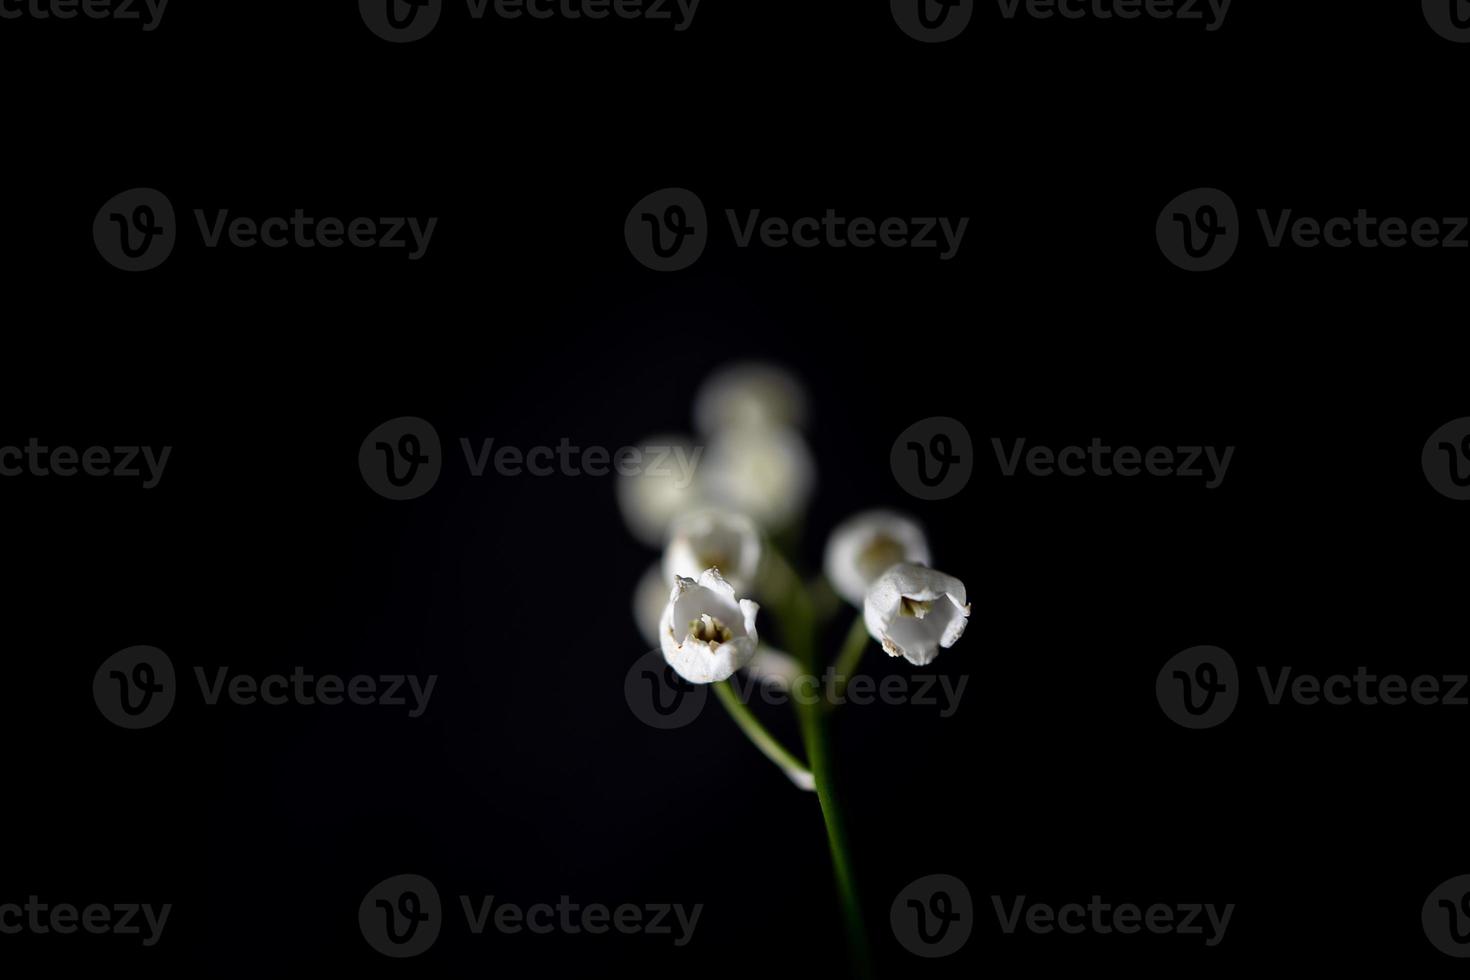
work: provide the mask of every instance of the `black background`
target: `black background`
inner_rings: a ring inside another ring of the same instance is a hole
[[[899,33],[885,4],[703,3],[689,32],[647,22],[470,22],[454,3],[428,40],[392,47],[366,32],[353,4],[174,3],[156,33],[117,23],[3,21],[6,356],[0,443],[173,445],[167,476],[154,491],[110,480],[5,478],[5,789],[0,901],[174,903],[162,944],[147,951],[116,937],[0,937],[4,963],[94,962],[227,976],[305,965],[405,975],[513,975],[631,966],[655,974],[846,971],[819,813],[714,710],[675,734],[645,728],[623,703],[622,677],[643,648],[627,607],[649,554],[623,530],[610,479],[470,478],[456,465],[424,499],[393,504],[368,491],[356,469],[357,444],[384,419],[418,414],[445,438],[615,446],[688,424],[694,390],[722,362],[759,356],[789,365],[811,387],[820,484],[800,558],[814,569],[827,530],[861,506],[901,506],[927,524],[938,566],[966,580],[975,609],[968,633],[934,668],[971,682],[953,719],[916,706],[844,708],[833,733],[869,924],[883,973],[926,976],[1092,964],[1215,975],[1273,962],[1450,971],[1418,925],[1423,897],[1470,862],[1452,828],[1462,785],[1462,708],[1265,708],[1257,685],[1220,729],[1187,733],[1159,712],[1153,678],[1169,655],[1200,642],[1226,647],[1245,671],[1290,664],[1299,671],[1462,672],[1464,509],[1427,486],[1418,457],[1428,433],[1467,412],[1459,331],[1463,252],[1267,249],[1256,232],[1222,271],[1189,276],[1161,258],[1152,227],[1166,201],[1197,185],[1226,189],[1249,223],[1257,207],[1412,217],[1466,214],[1457,95],[1470,53],[1430,32],[1417,5],[1236,2],[1220,32],[1175,22],[1005,22],[986,4],[961,39],[928,47]],[[128,276],[102,262],[88,232],[101,202],[134,185],[161,188],[179,211],[439,216],[430,254],[204,250],[191,231],[160,270]],[[188,697],[159,728],[126,733],[101,718],[87,693],[99,662],[132,643],[161,646],[181,669],[439,674],[425,717],[354,708],[205,708]],[[961,254],[735,249],[723,227],[693,269],[659,276],[629,257],[621,228],[632,203],[665,185],[694,189],[713,212],[971,217]],[[678,950],[660,936],[469,936],[454,922],[424,958],[390,963],[362,943],[356,903],[384,876],[426,874],[445,896],[493,894],[507,902],[704,903],[694,943]],[[1227,481],[1001,479],[990,438],[1064,445],[1096,436],[1116,445],[1236,445]],[[1096,893],[1111,901],[1236,903],[1226,942],[1208,950],[1198,937],[1001,935],[989,896],[1084,902]],[[891,939],[887,903],[912,878],[942,871],[966,880],[977,903],[976,935],[949,961],[915,960]],[[936,414],[961,418],[977,443],[977,475],[961,496],[928,504],[906,496],[888,471],[888,446],[907,424]],[[909,670],[869,651],[872,672]]]

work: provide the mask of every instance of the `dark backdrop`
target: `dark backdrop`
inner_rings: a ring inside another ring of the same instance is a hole
[[[1197,185],[1225,188],[1240,206],[1421,216],[1466,213],[1454,97],[1470,53],[1433,35],[1417,6],[1237,2],[1220,32],[1172,23],[1004,22],[986,5],[959,40],[922,46],[898,32],[884,4],[704,4],[689,32],[643,23],[467,23],[459,6],[428,40],[393,47],[369,35],[352,4],[176,3],[157,32],[108,23],[0,21],[5,98],[5,326],[0,443],[173,445],[166,479],[150,492],[108,481],[0,479],[6,577],[2,900],[173,902],[165,940],[150,951],[112,937],[0,937],[5,963],[94,963],[219,977],[302,967],[451,976],[637,968],[653,976],[846,969],[819,814],[713,710],[674,734],[645,728],[623,702],[622,679],[643,646],[627,612],[632,585],[651,557],[624,532],[609,479],[469,479],[454,466],[424,499],[391,504],[365,488],[354,461],[364,434],[395,415],[429,418],[444,438],[615,446],[688,424],[693,391],[723,361],[756,357],[787,364],[811,387],[820,482],[800,556],[814,568],[827,530],[860,506],[901,506],[927,524],[940,566],[966,580],[975,608],[969,632],[934,668],[971,683],[952,719],[912,706],[845,708],[834,723],[840,782],[878,961],[888,974],[933,976],[1108,965],[1144,975],[1225,975],[1272,963],[1449,971],[1418,925],[1429,890],[1470,866],[1454,827],[1465,708],[1265,708],[1257,691],[1220,729],[1188,733],[1158,710],[1153,679],[1168,656],[1199,643],[1222,645],[1241,665],[1435,674],[1463,670],[1464,507],[1430,489],[1418,458],[1430,431],[1467,411],[1460,310],[1463,252],[1268,251],[1254,234],[1223,270],[1190,276],[1162,259],[1152,229],[1164,202]],[[157,186],[181,209],[439,216],[427,259],[342,252],[207,252],[187,238],[160,270],[127,276],[101,261],[88,229],[103,200],[131,186]],[[126,733],[103,720],[87,692],[100,661],[130,644],[156,644],[181,667],[439,674],[432,710],[416,721],[373,710],[211,708],[187,698],[160,727]],[[971,217],[959,258],[883,252],[735,250],[722,232],[694,268],[663,276],[640,267],[623,247],[622,219],[643,194],[673,184],[695,190],[712,210]],[[681,950],[656,937],[446,935],[419,961],[382,960],[356,930],[357,901],[384,876],[426,874],[442,892],[538,901],[705,903],[695,942]],[[1000,479],[991,437],[1038,442],[1237,446],[1227,482]],[[1237,903],[1228,938],[1001,935],[989,896],[1084,902],[1096,893],[1111,901]],[[907,424],[937,414],[960,418],[976,441],[977,475],[959,497],[928,504],[905,495],[888,470],[888,447]],[[976,897],[976,935],[947,961],[911,958],[891,937],[887,905],[911,879],[956,874]],[[871,671],[908,670],[869,651]]]

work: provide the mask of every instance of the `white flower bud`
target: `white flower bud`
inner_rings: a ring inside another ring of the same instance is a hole
[[[763,549],[760,531],[751,519],[741,514],[715,509],[703,509],[677,517],[671,526],[663,562],[664,583],[672,582],[676,577],[695,578],[705,569],[714,568],[740,593],[749,594],[757,576]]]
[[[824,570],[835,591],[851,604],[862,607],[869,586],[889,567],[900,562],[921,565],[930,564],[930,553],[924,532],[916,521],[899,513],[883,510],[872,510],[857,514],[840,524],[829,537],[824,557]]]
[[[810,450],[800,433],[793,429],[774,427],[724,429],[713,437],[708,445],[702,470],[704,488],[712,501],[730,509],[747,514],[765,529],[778,530],[788,527],[803,514],[815,487],[816,469]]]
[[[752,660],[758,644],[756,617],[760,606],[748,599],[736,600],[734,588],[714,569],[707,569],[696,580],[681,576],[676,580],[660,626],[661,649],[667,662],[681,677],[692,683],[712,683],[725,680]]]
[[[921,565],[900,563],[886,570],[869,588],[864,601],[864,620],[870,634],[890,656],[902,656],[915,665],[923,666],[932,661],[940,648],[950,648],[963,634],[970,612],[964,584],[956,578]]]
[[[643,460],[645,467],[631,475],[620,474],[616,482],[616,491],[619,508],[632,535],[642,543],[655,547],[664,543],[671,522],[680,515],[700,506],[701,494],[689,461],[700,458],[687,436],[671,436],[645,438],[638,446],[644,450]],[[660,466],[648,464],[651,459],[662,459]]]
[[[807,395],[800,382],[789,372],[777,366],[755,362],[730,364],[712,375],[701,386],[696,396],[694,413],[697,429],[707,436],[725,429],[758,426],[802,426],[806,421]]]

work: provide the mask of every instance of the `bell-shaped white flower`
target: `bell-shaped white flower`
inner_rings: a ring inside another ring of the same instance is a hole
[[[766,529],[778,530],[789,526],[803,514],[815,487],[816,469],[810,450],[801,434],[794,429],[778,427],[749,427],[722,430],[710,439],[701,474],[705,491],[715,503],[749,515]]]
[[[760,530],[750,518],[735,512],[706,508],[680,516],[671,525],[663,563],[664,583],[672,582],[676,577],[697,578],[704,569],[715,568],[738,592],[748,594],[756,579],[763,548]]]
[[[696,396],[694,411],[696,426],[704,435],[713,435],[724,429],[758,426],[800,426],[805,423],[807,412],[807,395],[802,385],[789,371],[771,364],[756,362],[743,362],[728,365],[709,376],[701,386]]]
[[[915,665],[926,665],[937,656],[939,649],[951,647],[963,634],[970,612],[964,584],[954,577],[921,565],[901,563],[888,568],[870,587],[864,601],[864,618],[869,633],[890,656],[902,656]]]
[[[676,580],[660,626],[661,649],[668,664],[688,682],[701,684],[723,681],[751,662],[758,645],[756,618],[760,606],[748,599],[736,600],[735,589],[712,567],[700,574],[698,581],[682,576]]]
[[[869,587],[887,568],[899,563],[930,565],[930,554],[926,537],[920,525],[913,518],[888,510],[870,510],[855,515],[838,526],[828,539],[824,559],[824,570],[835,591],[854,606],[862,606]]]
[[[643,452],[636,472],[619,474],[616,484],[618,505],[630,532],[642,543],[656,548],[664,543],[671,522],[680,515],[701,506],[701,492],[693,471],[693,464],[701,455],[686,436],[651,436],[636,446]]]

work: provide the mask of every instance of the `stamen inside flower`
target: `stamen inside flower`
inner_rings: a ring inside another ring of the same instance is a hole
[[[909,617],[922,620],[932,609],[933,601],[921,601],[905,596],[901,598],[899,609],[899,615],[903,617]]]
[[[713,568],[719,570],[724,570],[732,568],[733,564],[723,552],[708,550],[699,553],[699,563],[703,569]]]
[[[712,649],[733,640],[733,633],[730,628],[717,619],[706,613],[689,623],[689,636],[696,641],[709,644]]]

